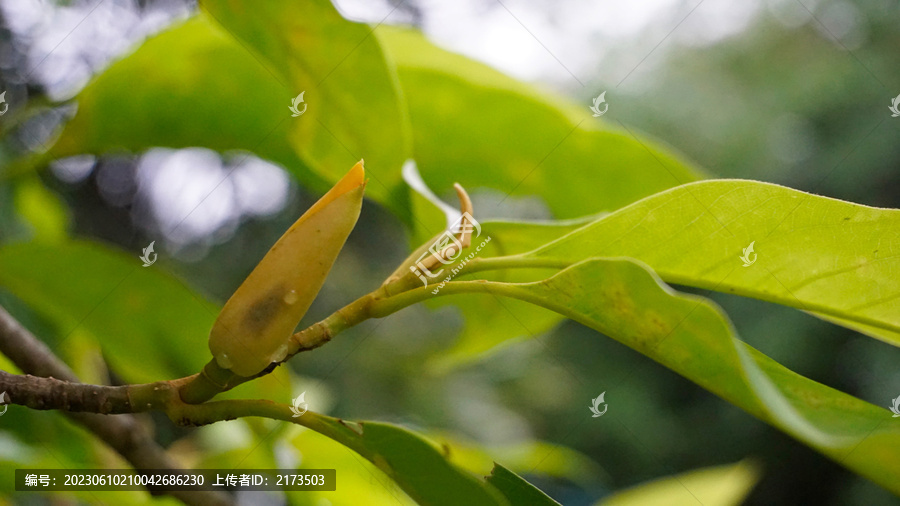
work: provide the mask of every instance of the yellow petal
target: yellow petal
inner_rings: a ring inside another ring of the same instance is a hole
[[[272,362],[279,362],[285,358],[290,336],[312,303],[359,216],[365,183],[363,164],[361,160],[337,184],[296,221],[273,246],[226,303],[212,328],[209,339],[209,347],[219,366],[242,376],[252,376],[262,371]]]

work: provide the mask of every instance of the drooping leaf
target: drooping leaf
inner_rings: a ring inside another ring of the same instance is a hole
[[[900,210],[874,208],[814,195],[768,183],[732,180],[698,182],[657,194],[604,217],[526,255],[531,258],[557,259],[566,264],[597,256],[628,256],[645,262],[666,281],[761,299],[805,310],[839,324],[853,328],[894,345],[900,345],[900,245]],[[752,241],[755,248],[754,262],[746,268],[740,257]]]
[[[706,506],[738,506],[742,503],[760,477],[759,469],[752,462],[743,461],[733,464],[695,470],[641,484],[629,489],[618,492],[597,502],[594,506],[638,506],[664,504],[668,506],[695,506],[699,504]]]
[[[892,414],[888,411],[794,373],[738,339],[728,319],[718,307],[705,298],[675,293],[641,263],[631,259],[605,259],[595,258],[578,263],[543,281],[529,283],[469,282],[446,287],[450,293],[486,292],[493,296],[511,297],[548,308],[601,332],[644,354],[760,419],[780,429],[846,467],[895,493],[900,493],[900,426],[889,423]]]
[[[174,278],[163,273],[159,267],[166,261],[162,258],[151,267],[143,268],[137,252],[130,256],[94,242],[70,241],[55,244],[31,243],[8,244],[0,248],[0,285],[57,324],[61,338],[59,345],[65,347],[65,337],[73,332],[88,332],[100,345],[113,370],[128,382],[137,383],[182,377],[200,370],[209,357],[203,338],[209,331],[218,308]]]
[[[452,464],[433,443],[406,429],[395,425],[377,422],[347,422],[308,411],[306,425],[360,454],[393,480],[417,503],[424,506],[452,506],[462,504],[477,506],[511,506],[499,491],[479,478]]]
[[[495,463],[494,467],[490,476],[486,477],[486,481],[502,492],[511,504],[520,505],[547,506],[559,506],[559,503],[552,499],[539,489],[511,471],[500,465]]]
[[[279,362],[286,357],[290,338],[298,324],[316,297],[359,216],[365,185],[363,162],[359,162],[327,193],[299,218],[273,246],[226,303],[209,334],[209,347],[219,366],[245,377],[254,376],[274,362]]]

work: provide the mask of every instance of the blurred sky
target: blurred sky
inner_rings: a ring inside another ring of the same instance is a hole
[[[673,49],[714,44],[739,34],[763,16],[769,16],[788,28],[796,29],[810,22],[826,38],[836,37],[846,49],[856,49],[866,40],[859,9],[849,2],[841,0],[643,0],[629,2],[586,0],[462,0],[454,2],[422,1],[413,3],[420,12],[419,25],[433,40],[446,47],[484,62],[520,79],[548,83],[564,88],[616,85],[624,94],[642,89],[641,81],[653,78],[653,71]],[[404,21],[404,13],[382,2],[362,0],[336,0],[336,4],[345,16],[361,21],[393,23]],[[888,0],[878,0],[885,10],[898,8],[897,4]]]
[[[523,80],[548,82],[565,87],[582,87],[600,83],[618,84],[656,47],[660,57],[671,47],[660,43],[668,39],[674,44],[709,44],[738,33],[748,26],[765,4],[759,1],[719,0],[714,1],[650,0],[627,2],[581,0],[554,1],[516,0],[464,0],[453,2],[426,1],[415,3],[421,10],[421,28],[437,43],[481,61]],[[391,23],[402,17],[386,6],[363,0],[340,0],[335,3],[347,17],[360,20]],[[677,25],[678,31],[668,36]]]

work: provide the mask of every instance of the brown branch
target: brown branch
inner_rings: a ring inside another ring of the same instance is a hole
[[[9,402],[38,410],[54,409],[70,412],[84,412],[104,414],[130,413],[134,412],[127,394],[127,386],[107,386],[91,385],[29,375],[15,375],[0,370],[0,390],[5,391],[9,397]]]
[[[144,426],[132,415],[125,414],[114,416],[91,413],[65,412],[66,416],[85,427],[121,455],[137,469],[176,469],[180,468],[152,438]],[[39,340],[11,316],[4,308],[0,306],[0,351],[27,374],[63,380],[72,388],[78,379],[68,366],[57,357]],[[189,505],[229,505],[234,504],[229,495],[219,492],[199,492],[169,491],[168,494]],[[118,388],[92,386],[89,388]],[[94,394],[88,393],[89,398]]]

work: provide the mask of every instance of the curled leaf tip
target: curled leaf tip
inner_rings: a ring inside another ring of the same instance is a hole
[[[474,213],[473,205],[471,200],[465,189],[458,183],[454,183],[454,189],[456,190],[460,203],[460,210],[461,214],[466,214],[473,215]]]
[[[462,249],[468,248],[471,244],[472,226],[474,221],[474,209],[472,201],[465,189],[457,182],[453,186],[456,191],[460,202],[460,211],[461,217],[458,221],[458,232],[452,224],[449,231],[456,239],[453,245],[436,252],[430,250],[432,245],[448,232],[443,231],[428,242],[416,249],[382,284],[383,286],[395,282],[403,277],[411,275],[409,270],[414,264],[418,268],[429,269],[448,259],[451,254],[451,250],[458,251],[457,244]],[[425,253],[430,251],[432,253],[426,258],[422,259]]]

